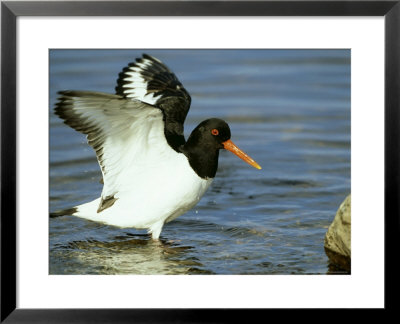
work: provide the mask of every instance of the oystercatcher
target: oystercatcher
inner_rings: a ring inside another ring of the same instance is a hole
[[[159,60],[143,53],[142,58],[138,58],[122,70],[117,81],[116,94],[84,91],[61,91],[54,111],[69,126],[87,136],[88,143],[95,151],[103,176],[103,189],[100,197],[90,202],[63,211],[52,213],[51,217],[71,215],[120,227],[130,227],[147,230],[155,241],[159,238],[163,225],[181,215],[196,205],[208,188],[216,174],[220,149],[229,150],[257,169],[262,168],[232,142],[230,128],[226,122],[217,118],[208,119],[200,123],[192,132],[186,142],[183,133],[183,125],[191,103],[191,97],[173,72]]]

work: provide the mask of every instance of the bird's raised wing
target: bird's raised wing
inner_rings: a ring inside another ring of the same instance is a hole
[[[136,99],[150,104],[163,110],[166,116],[173,116],[173,119],[183,125],[191,103],[191,97],[173,72],[159,60],[144,53],[142,58],[138,58],[122,70],[117,81],[116,93],[126,98]]]
[[[68,125],[78,131],[87,135],[88,143],[94,148],[103,176],[104,184],[101,201],[98,212],[100,212],[113,204],[118,197],[118,193],[129,189],[132,185],[135,175],[141,174],[146,168],[156,167],[156,163],[162,160],[164,154],[170,154],[171,149],[165,140],[163,115],[162,110],[137,100],[127,99],[119,95],[112,95],[103,93],[80,91],[62,91],[56,105],[55,112]]]

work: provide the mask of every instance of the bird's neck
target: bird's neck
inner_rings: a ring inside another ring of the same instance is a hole
[[[181,150],[183,154],[185,154],[188,159],[190,165],[197,175],[201,178],[205,179],[214,178],[217,171],[218,166],[218,162],[219,150],[217,150],[201,143],[202,142],[197,141],[190,136],[188,140]]]

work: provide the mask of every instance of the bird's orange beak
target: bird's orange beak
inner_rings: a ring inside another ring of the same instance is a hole
[[[228,140],[222,143],[225,149],[231,152],[236,155],[243,160],[252,166],[258,169],[262,169],[261,166],[245,153],[236,146],[231,140]]]

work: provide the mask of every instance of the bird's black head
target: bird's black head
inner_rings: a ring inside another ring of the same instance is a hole
[[[230,128],[226,122],[217,118],[211,118],[200,123],[192,132],[182,150],[182,151],[188,158],[190,164],[194,171],[202,178],[212,178],[215,176],[218,166],[219,149],[227,149],[251,165],[259,169],[262,169],[257,163],[241,150],[230,140],[231,136]]]
[[[216,118],[212,118],[203,121],[193,130],[187,142],[188,145],[204,146],[210,150],[216,150],[224,148],[223,143],[231,138],[231,134],[230,129],[227,123],[220,119]]]

